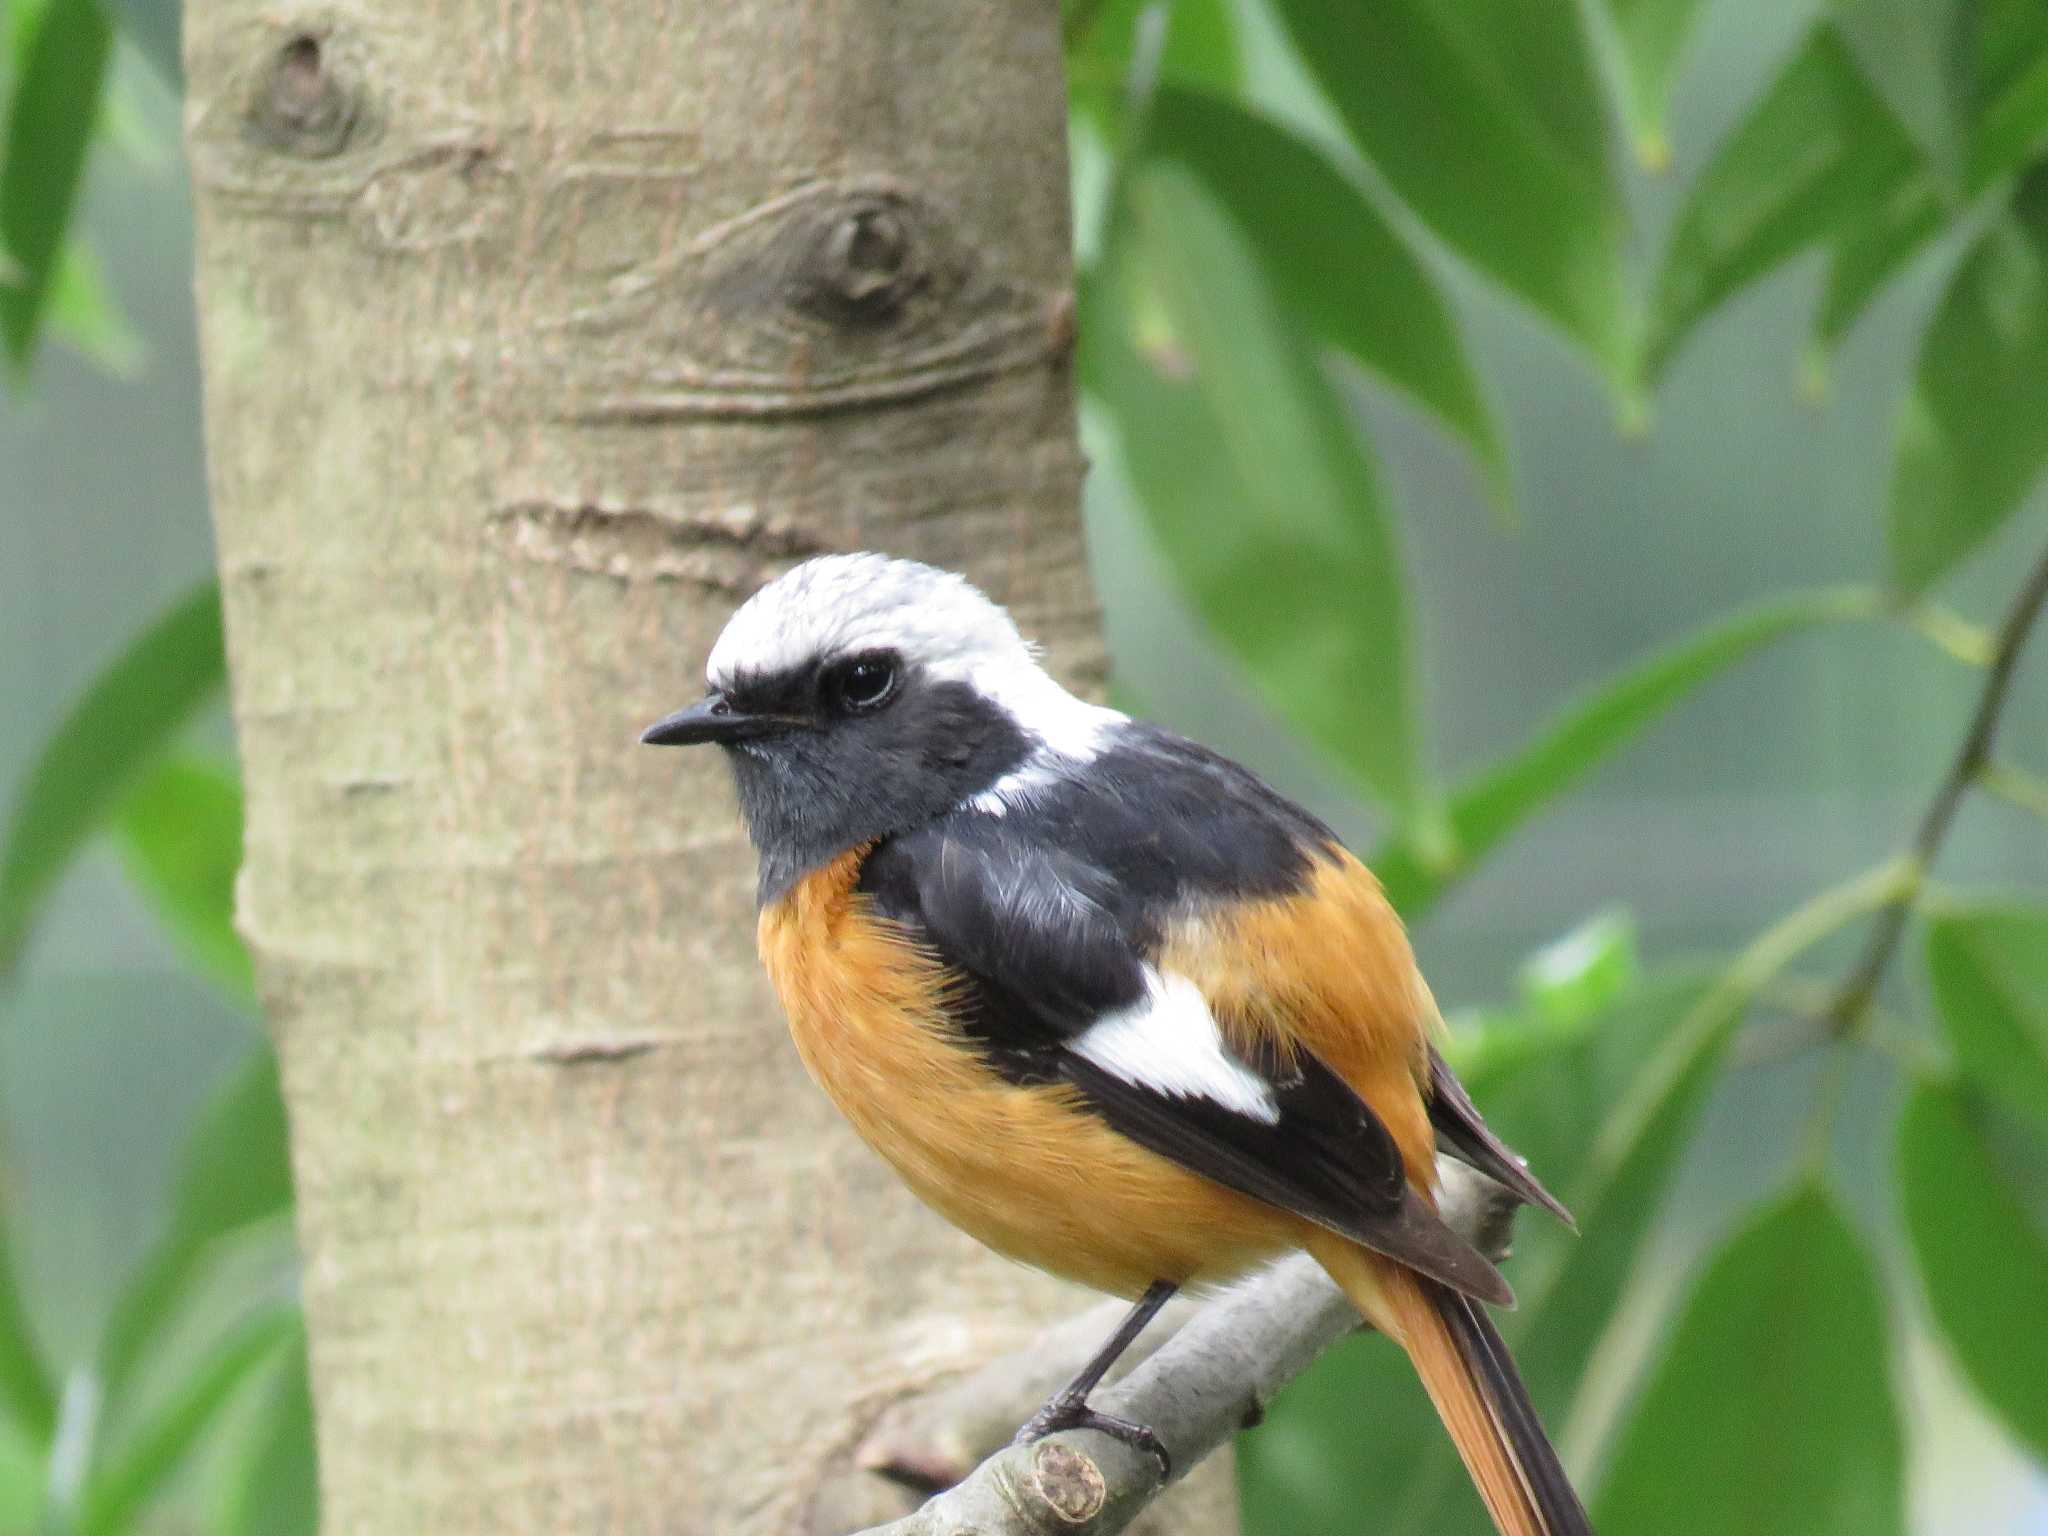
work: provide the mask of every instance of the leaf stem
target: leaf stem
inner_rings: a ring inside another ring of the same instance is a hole
[[[1978,783],[1987,792],[2015,807],[2048,822],[2048,781],[2008,762],[1993,760],[1985,763],[1978,777]]]
[[[1778,1017],[1751,1030],[1741,1043],[1733,1062],[1742,1068],[1776,1067],[1791,1057],[1827,1046],[1835,1039],[1827,1012],[1840,983],[1805,977],[1783,976],[1763,989],[1757,999],[1763,1010]],[[1873,1005],[1860,1037],[1862,1044],[1907,1070],[1930,1065],[1937,1059],[1909,1030],[1904,1020]]]
[[[1996,659],[1998,644],[1989,630],[1938,604],[1922,602],[1905,609],[1899,615],[1900,622],[1960,664],[1975,667],[1988,666]]]
[[[1998,627],[1996,643],[1970,724],[1956,754],[1921,819],[1919,827],[1903,859],[1907,877],[1901,889],[1878,914],[1862,958],[1846,977],[1827,1011],[1831,1029],[1838,1039],[1853,1035],[1861,1023],[1901,941],[1930,869],[1951,829],[1962,799],[1983,777],[2010,692],[2013,674],[2048,594],[2048,549],[2043,550]]]
[[[1806,1177],[1816,1183],[1823,1182],[1831,1152],[1834,1127],[1846,1088],[1851,1057],[1847,1050],[1839,1048],[1845,1042],[1831,1036],[1831,1043],[1838,1048],[1831,1049],[1822,1064],[1813,1099],[1801,1132],[1799,1164]]]

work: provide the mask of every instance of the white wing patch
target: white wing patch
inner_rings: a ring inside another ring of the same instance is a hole
[[[1071,1043],[1068,1049],[1131,1084],[1176,1096],[1201,1097],[1266,1124],[1277,1124],[1280,1112],[1269,1083],[1228,1052],[1199,988],[1186,977],[1145,967],[1146,997],[1129,1007],[1103,1015]]]

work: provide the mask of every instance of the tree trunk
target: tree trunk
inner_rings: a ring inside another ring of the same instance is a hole
[[[705,653],[734,602],[792,558],[875,546],[965,569],[1016,612],[1070,679],[1097,683],[1104,667],[1078,526],[1063,83],[1053,0],[711,0],[570,7],[415,0],[188,0],[187,49],[209,452],[249,820],[240,908],[283,1059],[292,1123],[328,1533],[832,1532],[905,1507],[905,1496],[851,1470],[848,1452],[888,1396],[1013,1343],[1075,1296],[985,1255],[915,1205],[805,1081],[751,954],[753,867],[718,763],[638,750],[636,728],[695,694]],[[1213,1474],[1171,1520],[1184,1533],[1233,1529],[1226,1472]]]

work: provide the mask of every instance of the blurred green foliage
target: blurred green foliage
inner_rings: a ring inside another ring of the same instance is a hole
[[[1702,0],[1070,0],[1066,28],[1079,165],[1081,381],[1106,461],[1090,497],[1127,495],[1191,611],[1282,720],[1384,819],[1375,866],[1411,921],[1707,683],[1797,634],[1848,624],[1900,627],[1982,670],[1997,639],[1937,605],[1935,589],[2024,506],[2048,466],[2048,11],[2035,0],[1849,0],[1815,11],[1686,186],[1655,249],[1642,238],[1643,189],[1674,157],[1668,118]],[[1931,1328],[1985,1407],[2048,1461],[2048,1363],[2035,1322],[2048,1277],[2048,894],[1957,895],[1931,886],[1924,845],[1820,892],[1712,965],[1642,957],[1625,915],[1597,917],[1528,961],[1519,997],[1468,1021],[1453,1049],[1476,1098],[1576,1211],[1583,1236],[1527,1221],[1513,1271],[1523,1306],[1502,1324],[1607,1536],[1673,1531],[1883,1532],[1908,1526],[1898,1340]],[[1518,471],[1493,384],[1466,343],[1452,270],[1528,308],[1605,381],[1618,431],[1653,431],[1656,392],[1705,321],[1763,278],[1808,255],[1826,268],[1811,335],[1787,348],[1818,389],[1855,323],[1931,251],[1948,263],[1897,411],[1881,570],[1868,586],[1792,592],[1716,622],[1589,688],[1550,724],[1457,783],[1434,766],[1428,661],[1399,494],[1358,420],[1352,375],[1381,384],[1437,425],[1511,517]],[[317,1525],[306,1340],[292,1305],[232,1277],[238,1251],[288,1220],[291,1192],[275,1061],[258,1051],[194,1122],[165,1227],[133,1267],[86,1363],[55,1372],[16,1279],[10,1182],[0,1177],[0,1534],[183,1529],[299,1536]],[[7,986],[68,863],[103,836],[195,971],[253,1009],[251,967],[231,925],[242,806],[232,768],[189,745],[190,723],[223,683],[218,602],[209,586],[144,625],[39,750],[0,841],[0,986]],[[175,7],[160,0],[9,0],[0,89],[0,325],[19,388],[46,334],[110,366],[133,366],[135,346],[73,218],[84,168],[114,115],[101,98],[118,34],[176,84]],[[1337,1350],[1285,1397],[1241,1451],[1247,1532],[1406,1532],[1481,1532],[1485,1521],[1417,1388],[1390,1351],[1360,1339]],[[1715,1089],[1743,1058],[1818,1068],[1792,1187],[1760,1190],[1676,1300],[1648,1294],[1646,1261]],[[1923,940],[1898,954],[1932,1001],[1901,1023],[1813,968],[1828,940],[1903,905]],[[1851,1067],[1881,1072],[1890,1179],[1874,1208],[1832,1134]],[[2038,765],[1990,760],[1977,783],[2048,820]]]
[[[41,900],[86,839],[103,827],[136,782],[152,771],[165,743],[225,684],[219,596],[210,582],[136,635],[45,744],[13,810],[9,836],[0,855],[0,979],[4,979],[17,962]]]
[[[20,23],[15,74],[7,118],[6,159],[0,163],[0,240],[10,261],[5,284],[0,287],[0,331],[11,363],[25,365],[48,310],[64,255],[65,243],[89,146],[97,125],[97,111],[111,47],[111,27],[98,0],[46,0],[40,9]]]
[[[1674,1536],[1717,1536],[1728,1531],[1835,1530],[1894,1536],[1904,1530],[1901,1435],[1893,1396],[1879,1284],[1872,1262],[1847,1220],[1824,1191],[1810,1184],[1768,1204],[1718,1252],[1688,1297],[1618,1443],[1592,1509],[1597,1527],[1611,1531],[1656,1530]]]

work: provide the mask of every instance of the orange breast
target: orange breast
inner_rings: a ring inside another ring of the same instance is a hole
[[[1302,1240],[1302,1220],[1205,1180],[1113,1132],[1062,1087],[1010,1085],[987,1067],[950,1019],[945,968],[894,925],[875,917],[854,887],[865,850],[854,850],[801,881],[760,915],[759,947],[806,1067],[854,1126],[928,1204],[982,1242],[1016,1259],[1116,1294],[1135,1295],[1154,1281],[1223,1280]]]

